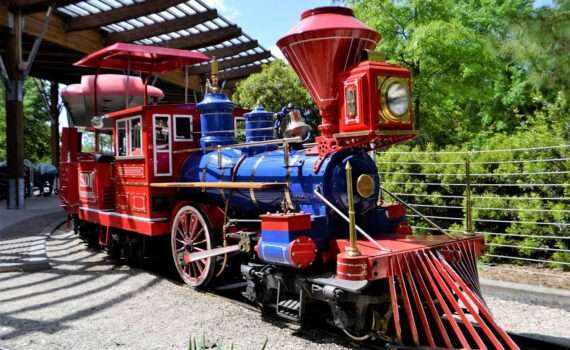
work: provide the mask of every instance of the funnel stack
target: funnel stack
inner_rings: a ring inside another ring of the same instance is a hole
[[[328,137],[338,131],[338,110],[337,106],[339,90],[338,74],[359,62],[361,52],[366,49],[373,49],[381,37],[378,33],[355,18],[352,9],[341,7],[321,7],[305,11],[301,17],[301,21],[276,43],[301,79],[319,108],[322,119],[320,127],[323,136]]]

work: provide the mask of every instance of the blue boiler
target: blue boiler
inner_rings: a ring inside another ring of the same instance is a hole
[[[345,166],[349,160],[353,169],[353,187],[356,188],[356,182],[360,175],[367,174],[373,178],[375,186],[373,194],[367,198],[363,198],[356,191],[354,196],[356,212],[363,214],[376,207],[379,180],[375,164],[366,152],[358,150],[339,152],[325,159],[317,172],[313,171],[314,164],[319,158],[315,155],[307,155],[305,150],[289,150],[288,166],[284,163],[285,159],[283,149],[252,154],[246,149],[225,148],[221,153],[221,163],[218,151],[192,155],[186,161],[182,171],[182,181],[195,182],[214,182],[225,181],[248,182],[275,182],[288,183],[287,187],[262,190],[224,190],[220,189],[198,190],[189,190],[192,196],[207,197],[207,200],[222,204],[229,198],[231,207],[238,215],[249,216],[283,210],[286,206],[290,209],[301,211],[317,216],[326,215],[325,205],[313,192],[318,186],[327,199],[343,211],[347,211],[346,179]]]

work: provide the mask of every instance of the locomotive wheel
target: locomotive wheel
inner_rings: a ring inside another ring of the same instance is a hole
[[[175,266],[183,281],[193,287],[205,287],[211,279],[215,271],[215,258],[208,258],[192,262],[188,261],[192,253],[213,249],[213,238],[209,226],[201,212],[197,208],[188,205],[180,208],[175,217],[172,224],[171,239],[171,248]]]

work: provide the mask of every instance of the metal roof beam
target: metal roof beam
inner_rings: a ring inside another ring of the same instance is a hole
[[[247,51],[255,48],[259,46],[258,42],[255,40],[247,42],[238,44],[221,48],[218,48],[211,50],[203,52],[203,53],[212,57],[221,58],[229,56],[233,56],[238,54],[241,52]]]
[[[218,44],[231,39],[239,37],[242,33],[241,29],[234,25],[231,26],[190,35],[176,39],[165,41],[164,45],[168,47],[182,49],[195,49]]]
[[[233,67],[237,67],[241,66],[265,59],[271,57],[271,53],[267,51],[251,55],[236,57],[238,58],[229,59],[222,61],[218,63],[220,70],[227,69]],[[202,64],[204,65],[194,66],[188,70],[189,74],[202,74],[207,73],[211,70],[208,64]]]
[[[239,78],[247,76],[254,73],[260,72],[262,68],[262,64],[258,65],[257,65],[246,67],[230,70],[223,71],[219,73],[218,77],[220,81],[229,80],[239,79]]]
[[[69,20],[67,28],[68,31],[75,31],[96,28],[107,25],[163,11],[171,7],[181,3],[181,0],[148,0],[144,2],[122,7],[107,11],[100,12],[95,14],[75,17]],[[33,0],[20,0],[23,1],[35,1]]]
[[[209,10],[207,11],[184,17],[144,26],[130,30],[119,32],[114,32],[107,34],[106,43],[109,44],[117,42],[130,42],[142,39],[178,31],[184,29],[188,29],[197,25],[219,17],[216,10]]]

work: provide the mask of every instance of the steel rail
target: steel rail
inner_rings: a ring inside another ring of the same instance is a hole
[[[542,235],[527,235],[523,234],[505,233],[485,232],[477,232],[479,233],[489,235],[510,236],[518,237],[523,238],[527,238],[548,239],[553,239],[570,240],[570,236],[562,236]]]
[[[537,183],[533,184],[529,183],[516,184],[512,183],[500,183],[496,184],[486,183],[474,183],[469,186],[476,187],[569,187],[570,184],[566,183],[562,184],[558,183],[552,184]],[[383,184],[406,185],[418,185],[439,186],[443,187],[447,186],[456,187],[464,187],[468,185],[459,183],[443,183],[421,182],[408,182],[388,181],[384,181]]]
[[[494,199],[517,200],[550,200],[554,201],[561,200],[563,201],[570,200],[570,197],[521,197],[499,196],[471,196],[472,199]],[[403,193],[393,192],[399,196],[416,197],[446,198],[449,199],[462,199],[466,197],[459,195],[445,195],[423,194],[407,193]]]
[[[516,160],[494,161],[472,161],[471,164],[490,164],[513,164],[536,163],[551,162],[566,161],[570,160],[570,158],[548,158],[546,159],[524,160]],[[399,165],[397,164],[420,165],[461,165],[465,163],[463,162],[456,161],[452,162],[441,162],[431,161],[427,162],[417,161],[392,161],[378,160],[377,163],[382,164],[392,164]]]
[[[504,259],[518,260],[523,261],[534,262],[552,264],[558,264],[568,266],[570,266],[570,262],[555,261],[538,259],[516,257],[514,257],[502,255],[490,254],[485,254],[485,256]]]
[[[494,176],[521,176],[544,175],[570,174],[570,171],[545,171],[543,172],[531,172],[509,173],[471,173],[470,176],[484,177],[485,176],[491,177]],[[424,176],[454,176],[463,177],[467,174],[463,173],[429,173],[407,172],[393,172],[383,171],[377,173],[381,174],[398,175]]]
[[[565,252],[570,252],[570,250],[568,249],[551,248],[545,247],[538,247],[520,246],[504,244],[490,243],[486,243],[487,246],[493,246],[510,248],[522,250],[523,249],[537,250],[544,251]]]
[[[545,209],[523,208],[504,208],[482,207],[472,207],[472,209],[483,211],[498,211],[517,212],[521,211],[526,212],[537,212],[548,213],[552,212],[563,213],[570,213],[570,210],[564,209]],[[451,209],[464,209],[464,206],[443,205],[410,203],[411,206],[418,207],[432,208]]]
[[[410,152],[402,151],[389,151],[388,154],[427,154],[431,155],[444,154],[466,154],[489,153],[497,153],[518,152],[557,149],[570,148],[570,143],[565,145],[558,145],[546,146],[523,148],[502,149],[486,150],[457,151],[414,151]]]

